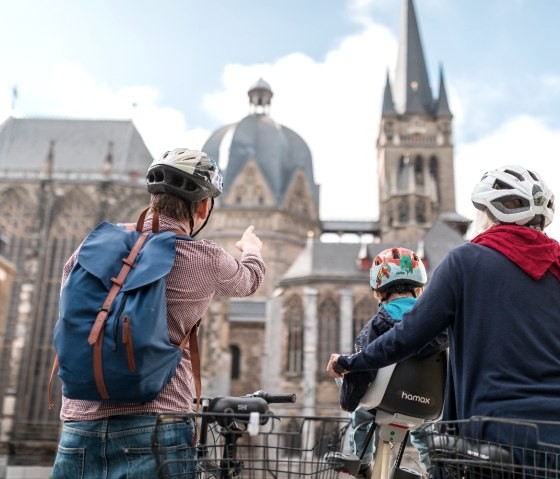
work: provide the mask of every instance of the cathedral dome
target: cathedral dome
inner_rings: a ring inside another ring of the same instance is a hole
[[[226,198],[235,180],[250,160],[254,161],[265,179],[278,206],[282,205],[288,188],[297,172],[303,171],[317,211],[319,203],[319,191],[314,179],[311,153],[306,143],[297,133],[273,120],[268,113],[272,92],[268,83],[261,79],[250,88],[248,93],[252,112],[240,121],[220,128],[210,136],[202,148],[211,157],[224,169],[224,186],[223,197]]]

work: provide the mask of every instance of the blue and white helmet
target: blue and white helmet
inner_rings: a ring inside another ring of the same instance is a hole
[[[537,173],[515,165],[508,165],[486,173],[475,187],[470,198],[477,209],[489,212],[495,219],[502,223],[511,223],[524,226],[532,226],[542,230],[553,221],[555,208],[553,192],[548,188],[541,176]]]

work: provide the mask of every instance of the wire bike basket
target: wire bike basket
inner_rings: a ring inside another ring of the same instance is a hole
[[[469,420],[428,423],[420,428],[423,437],[427,439],[429,460],[434,469],[432,478],[472,479],[502,479],[533,478],[560,479],[560,422],[552,421],[527,421],[523,420],[482,417],[474,417]]]
[[[283,478],[306,478],[335,479],[339,475],[324,458],[328,452],[341,452],[346,444],[349,419],[340,417],[279,416],[269,412],[264,414],[214,413],[201,413],[181,415],[159,414],[155,429],[152,449],[156,462],[159,478],[204,479],[217,479],[235,477],[248,479]],[[196,448],[166,448],[159,438],[169,421],[186,421],[195,420],[200,439]]]

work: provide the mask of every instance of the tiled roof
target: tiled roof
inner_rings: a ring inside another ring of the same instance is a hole
[[[132,122],[128,120],[97,120],[9,118],[0,127],[0,170],[37,171],[43,170],[52,144],[53,152],[52,172],[65,172],[98,173],[103,171],[109,151],[112,157],[112,171],[121,174],[135,173],[143,177],[148,167],[153,159],[142,138]]]

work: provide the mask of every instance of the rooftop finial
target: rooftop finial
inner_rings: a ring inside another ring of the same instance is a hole
[[[54,151],[55,141],[51,140],[49,145],[49,149],[45,161],[43,171],[49,178],[52,174],[54,163]]]
[[[107,155],[104,162],[103,172],[104,176],[108,176],[111,174],[113,163],[113,142],[109,140],[108,146],[108,150]]]
[[[273,95],[270,85],[265,81],[261,78],[249,89],[248,94],[250,101],[252,113],[269,113],[271,103],[271,99]]]

